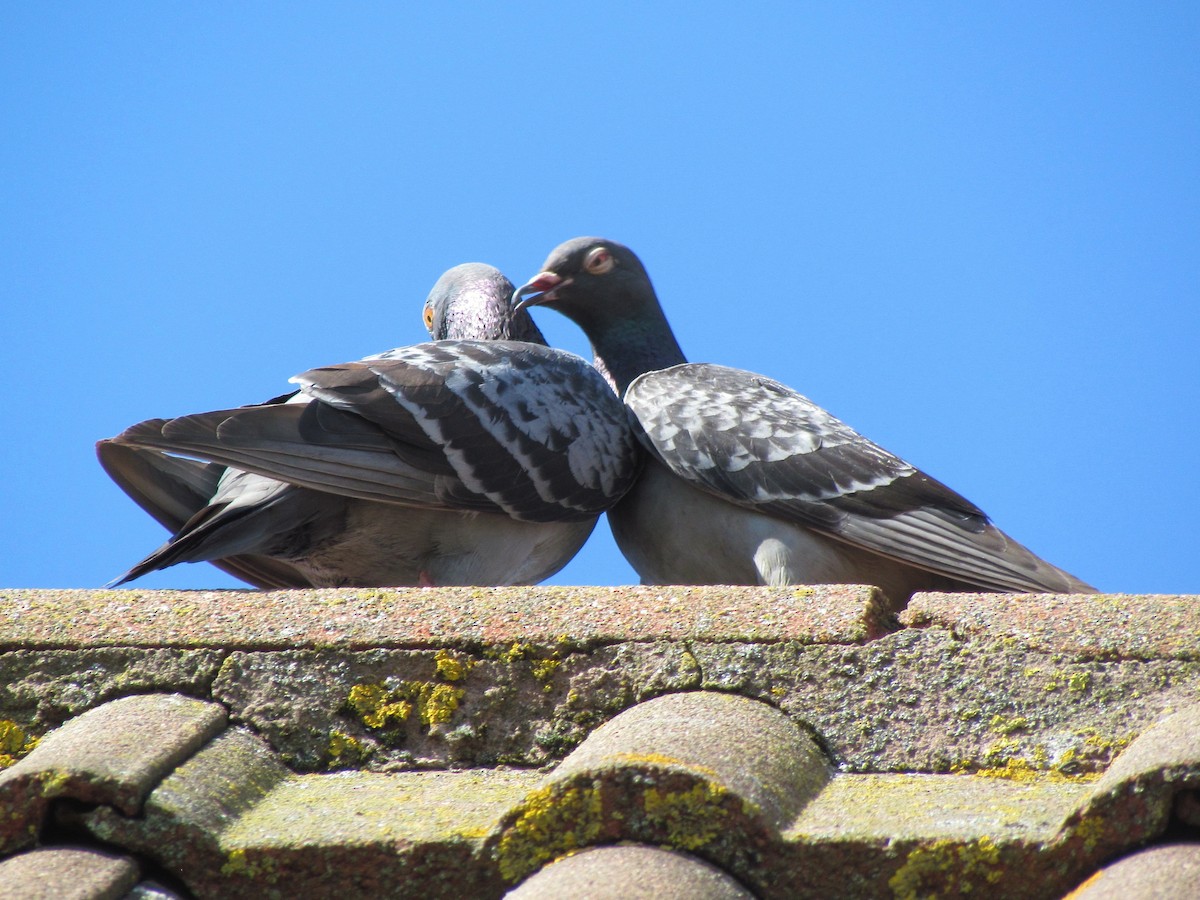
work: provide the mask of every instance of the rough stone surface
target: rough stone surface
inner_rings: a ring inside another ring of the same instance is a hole
[[[645,638],[719,640],[734,635],[763,641],[851,642],[890,628],[888,616],[881,612],[879,591],[871,587],[831,585],[780,589],[731,586],[443,588],[433,591],[418,588],[273,591],[0,590],[0,647],[156,646],[255,649],[314,647],[433,647],[466,643],[501,644],[517,641],[552,644],[565,634],[581,644],[618,642]]]
[[[984,771],[1025,768],[1074,774],[1101,771],[1130,740],[1165,711],[1200,698],[1200,664],[1186,631],[1197,603],[1166,596],[1161,617],[1152,598],[1132,598],[1132,613],[1100,596],[919,595],[902,617],[912,627],[890,634],[873,612],[874,593],[857,589],[654,588],[244,592],[0,592],[0,646],[26,647],[0,653],[0,716],[35,738],[75,714],[125,692],[176,691],[221,702],[302,772],[356,767],[371,770],[505,764],[542,765],[564,758],[595,727],[635,703],[663,693],[700,688],[744,694],[777,706],[819,735],[836,764],[850,771]],[[415,697],[434,701],[436,721],[402,710]],[[1104,622],[1121,633],[1070,637],[1071,623],[1084,633]],[[84,643],[80,649],[28,649],[66,645],[72,639]]]
[[[1058,653],[1028,650],[1014,640],[980,635],[961,639],[941,628],[897,632],[862,646],[721,643],[693,645],[704,689],[732,691],[770,701],[823,737],[836,763],[850,771],[913,771],[940,772],[1030,768],[1076,774],[1101,771],[1130,740],[1168,709],[1200,700],[1200,665],[1180,660],[1077,660]]]
[[[1084,595],[1015,595],[968,593],[933,593],[916,595],[899,618],[910,627],[944,626],[960,637],[986,635],[993,640],[1009,636],[1034,650],[1068,654],[1077,658],[1110,659],[1155,659],[1200,660],[1200,607],[1195,596],[1106,594]]]
[[[674,897],[692,900],[753,900],[753,895],[720,869],[688,855],[647,846],[626,845],[594,849],[565,857],[549,865],[505,895],[506,900],[560,900],[571,897],[593,900],[663,900]]]
[[[212,697],[227,705],[233,717],[260,732],[298,770],[309,771],[350,767],[387,771],[415,767],[510,764],[541,765],[561,758],[604,720],[650,695],[697,687],[699,676],[692,656],[682,642],[628,643],[581,652],[562,641],[546,646],[515,642],[479,650],[413,650],[232,652],[213,685]]]
[[[135,887],[139,876],[139,866],[129,857],[85,847],[48,847],[25,852],[0,861],[0,893],[9,900],[121,900]]]
[[[22,649],[0,650],[0,718],[17,722],[25,729],[38,734],[45,733],[73,717],[106,701],[131,694],[152,692],[185,694],[195,697],[206,697],[225,654],[217,650],[189,651],[167,648],[118,647],[94,647],[87,649]],[[5,601],[0,594],[0,609]]]

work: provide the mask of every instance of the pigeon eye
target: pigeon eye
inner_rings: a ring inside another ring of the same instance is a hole
[[[583,263],[584,269],[591,274],[600,275],[608,273],[615,266],[615,259],[607,248],[598,247],[589,252]]]
[[[434,310],[432,306],[426,305],[423,312],[423,319],[425,327],[432,333],[434,324]]]

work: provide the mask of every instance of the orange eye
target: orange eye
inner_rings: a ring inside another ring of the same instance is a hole
[[[583,264],[585,270],[594,275],[601,275],[610,272],[615,264],[615,260],[610,251],[604,247],[596,247],[588,253]]]
[[[434,322],[434,310],[432,306],[426,305],[423,312],[423,320],[425,326],[432,334]]]

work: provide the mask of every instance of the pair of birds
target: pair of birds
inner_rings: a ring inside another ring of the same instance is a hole
[[[874,444],[793,390],[762,376],[713,364],[687,364],[639,258],[624,245],[596,238],[577,238],[554,249],[539,274],[517,290],[494,268],[470,263],[443,274],[425,304],[425,322],[434,341],[298,375],[299,391],[264,404],[136,425],[97,447],[102,464],[122,488],[176,536],[115,583],[180,562],[206,560],[259,587],[537,583],[570,561],[605,510],[618,545],[646,584],[740,584],[865,583],[880,586],[898,606],[919,590],[1091,592],[1093,588],[1043,560],[996,528],[978,506]],[[547,346],[527,312],[532,305],[554,308],[579,324],[592,343],[595,365]]]

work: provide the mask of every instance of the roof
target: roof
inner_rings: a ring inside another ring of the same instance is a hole
[[[537,588],[282,591],[0,591],[0,751],[11,764],[0,772],[0,883],[6,896],[67,896],[55,884],[79,884],[80,897],[561,897],[1062,897],[1130,896],[1138,885],[1194,885],[1200,862],[1200,596],[924,594],[893,619],[871,587]]]

